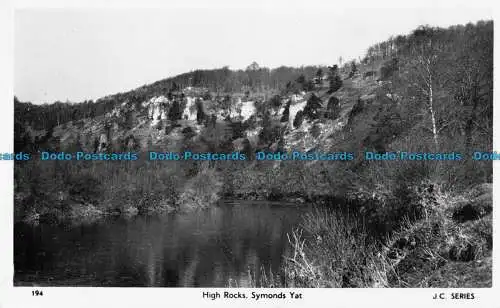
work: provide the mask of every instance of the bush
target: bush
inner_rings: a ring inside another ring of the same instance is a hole
[[[375,242],[370,239],[362,224],[356,217],[343,213],[323,209],[305,215],[301,229],[295,231],[288,237],[293,250],[292,256],[287,259],[285,272],[287,284],[292,287],[374,287],[387,286],[387,280],[386,271],[381,260],[377,259]]]
[[[184,135],[186,139],[190,139],[195,136],[196,136],[196,132],[194,131],[192,127],[188,126],[186,127],[182,130],[182,132]]]

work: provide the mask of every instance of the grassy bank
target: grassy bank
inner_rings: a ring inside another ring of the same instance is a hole
[[[492,287],[492,197],[491,183],[471,187],[467,192],[455,193],[445,192],[438,188],[432,196],[427,193],[421,193],[422,213],[416,218],[404,217],[393,231],[381,236],[378,230],[370,228],[367,222],[367,217],[340,206],[320,207],[304,216],[301,225],[287,236],[292,251],[282,257],[286,259],[280,272],[274,272],[264,267],[248,269],[247,278],[250,287],[297,287],[301,288],[318,287],[348,288],[397,287],[471,288],[480,287]],[[229,279],[227,287],[240,287],[235,279]]]
[[[416,219],[405,217],[396,228],[385,237],[378,236],[364,224],[365,219],[359,216],[349,216],[337,211],[317,211],[306,216],[301,227],[290,235],[290,243],[294,249],[292,255],[287,257],[286,265],[283,271],[286,285],[297,287],[491,287],[492,273],[491,269],[492,239],[492,198],[491,184],[473,186],[467,193],[453,193],[441,191],[438,187],[434,194],[422,193],[420,197],[421,211]]]

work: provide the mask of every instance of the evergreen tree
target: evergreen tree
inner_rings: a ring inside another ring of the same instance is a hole
[[[303,111],[301,110],[302,111],[298,111],[295,117],[293,122],[293,126],[296,128],[300,126],[302,124],[304,115]]]
[[[327,110],[326,117],[329,119],[336,119],[339,115],[340,107],[340,103],[339,99],[334,96],[331,96],[329,100],[327,106]]]
[[[289,120],[289,112],[291,103],[291,99],[290,101],[289,99],[284,109],[282,117],[281,116],[280,122],[288,122]]]
[[[179,100],[174,100],[170,109],[169,110],[168,115],[168,119],[175,122],[176,121],[181,119],[182,114],[179,102],[177,101]]]
[[[320,68],[319,68],[316,73],[316,82],[317,84],[321,84],[323,75],[323,70]]]
[[[342,80],[340,76],[339,77],[338,66],[336,65],[331,66],[333,67],[329,67],[329,77],[328,75],[329,83],[329,93],[333,93],[337,91],[342,85]]]
[[[197,114],[197,123],[200,125],[204,123],[206,116],[203,109],[203,105],[201,100],[197,99],[195,103],[196,104]]]

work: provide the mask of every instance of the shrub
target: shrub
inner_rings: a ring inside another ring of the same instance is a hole
[[[376,247],[373,241],[369,238],[365,229],[356,217],[325,209],[315,211],[305,216],[301,229],[295,231],[288,237],[294,253],[287,259],[285,267],[287,285],[294,287],[372,287],[387,286],[387,278],[386,271],[381,260],[376,257]]]
[[[312,127],[311,130],[311,134],[314,138],[318,138],[320,136],[321,132],[321,125],[320,127],[319,123],[315,123]]]
[[[196,132],[194,131],[192,127],[188,126],[186,127],[182,130],[182,132],[187,140],[188,139],[189,139],[195,136],[196,136]]]

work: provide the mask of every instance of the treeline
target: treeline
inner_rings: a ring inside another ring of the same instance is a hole
[[[46,129],[57,126],[70,121],[76,121],[85,118],[90,118],[98,116],[110,111],[114,108],[115,102],[111,100],[85,101],[80,103],[60,102],[59,101],[49,104],[36,105],[29,102],[21,102],[14,96],[14,113],[15,123],[32,126],[33,129],[39,130]]]
[[[410,55],[416,48],[421,47],[422,37],[430,38],[431,36],[435,39],[439,40],[448,44],[457,45],[464,40],[461,38],[468,37],[472,38],[477,34],[482,33],[484,34],[493,32],[493,21],[479,21],[476,23],[469,23],[465,25],[457,25],[451,26],[445,29],[443,28],[427,26],[420,26],[408,35],[402,35],[392,36],[385,41],[370,46],[361,62],[364,64],[368,64],[376,60],[386,60]]]
[[[284,89],[289,81],[296,80],[302,75],[307,79],[313,79],[320,68],[326,69],[326,67],[314,66],[305,66],[297,68],[283,66],[273,69],[259,66],[255,61],[244,70],[231,70],[227,67],[209,70],[197,70],[153,83],[137,89],[137,92],[143,93],[143,92],[155,95],[171,90],[188,87],[198,87],[205,88],[213,92],[222,93],[230,93],[250,91],[255,92],[270,90],[280,90]]]

